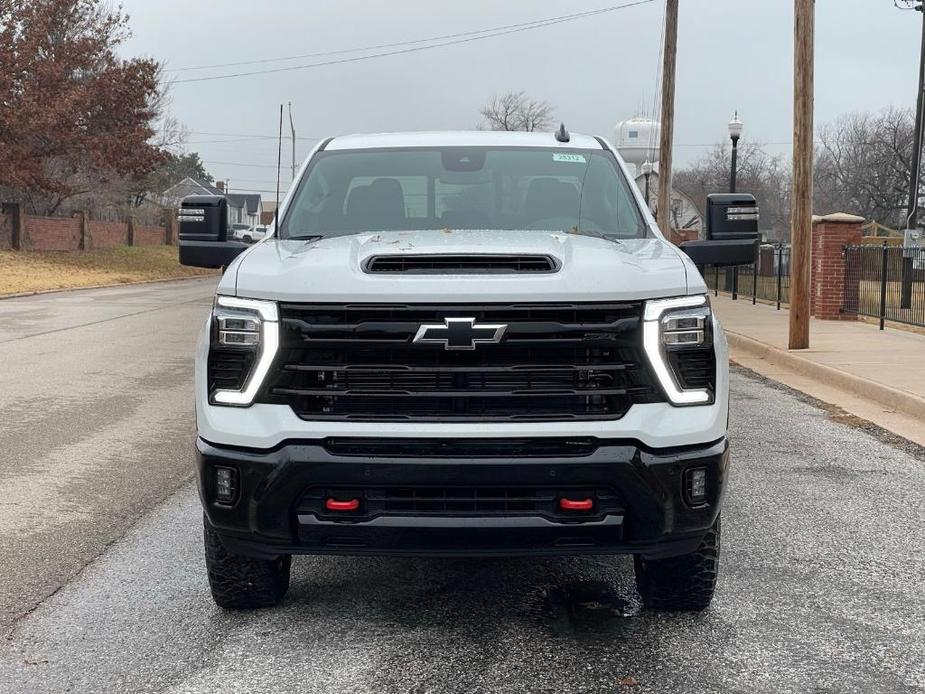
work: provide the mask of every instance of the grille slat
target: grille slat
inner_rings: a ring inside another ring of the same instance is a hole
[[[260,397],[265,402],[288,404],[302,418],[384,421],[531,420],[615,419],[621,417],[632,404],[661,399],[640,352],[641,303],[601,304],[528,304],[508,305],[280,304],[281,351]],[[500,344],[479,344],[475,350],[446,351],[441,344],[413,344],[412,339],[422,323],[442,324],[446,317],[470,317],[483,324],[502,323],[508,327]]]

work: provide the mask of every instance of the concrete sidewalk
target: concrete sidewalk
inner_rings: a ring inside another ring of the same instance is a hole
[[[925,446],[925,335],[892,329],[881,331],[874,325],[862,322],[811,320],[810,349],[793,351],[787,349],[789,311],[762,304],[753,305],[749,299],[732,301],[728,296],[711,297],[714,308],[726,330],[734,361],[761,374],[795,388]]]

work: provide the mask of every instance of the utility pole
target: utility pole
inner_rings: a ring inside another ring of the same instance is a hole
[[[809,347],[809,323],[811,300],[810,279],[811,275],[813,144],[814,54],[814,18],[815,0],[794,0],[794,96],[792,208],[791,223],[792,264],[791,275],[791,305],[789,315],[789,349],[805,349]]]
[[[915,229],[917,225],[917,213],[921,172],[921,158],[923,131],[923,90],[925,90],[925,10],[921,2],[913,8],[922,15],[922,36],[920,44],[920,55],[919,76],[917,96],[914,141],[910,173],[910,188],[905,229]],[[911,308],[913,281],[913,258],[910,254],[903,253],[902,266],[900,308]]]
[[[665,237],[670,238],[671,217],[670,212],[670,194],[672,186],[672,157],[676,55],[677,47],[678,0],[667,0],[665,20],[665,33],[662,80],[661,122],[658,177],[657,221]]]
[[[290,122],[291,136],[291,181],[294,182],[296,177],[296,135],[292,115],[291,102],[288,102],[288,113]]]

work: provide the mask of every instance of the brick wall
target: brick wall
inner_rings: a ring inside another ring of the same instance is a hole
[[[699,232],[695,229],[687,229],[681,230],[671,228],[668,235],[668,240],[676,245],[680,245],[684,241],[698,240],[699,236]]]
[[[134,232],[134,243],[136,246],[149,245],[161,245],[165,244],[165,228],[157,226],[146,226],[136,225]]]
[[[842,313],[842,307],[846,302],[845,267],[844,246],[860,244],[862,234],[861,226],[864,222],[864,218],[841,213],[814,218],[812,237],[811,282],[811,314],[819,319],[856,320],[857,314]],[[859,287],[855,284],[847,290],[857,292]],[[856,306],[857,302],[848,300],[847,305]]]
[[[127,224],[118,222],[104,222],[88,220],[87,225],[87,229],[89,237],[87,245],[87,249],[96,249],[109,248],[120,245],[124,245],[127,241]]]
[[[26,216],[24,222],[25,237],[23,245],[25,250],[46,251],[69,251],[78,249],[80,240],[80,220],[76,218],[58,218]]]
[[[20,251],[72,251],[110,248],[129,243],[129,222],[106,222],[91,220],[84,221],[84,215],[78,212],[71,218],[30,216],[23,213],[22,206],[17,203],[4,203],[0,211],[0,250],[14,248],[15,219],[20,219]],[[176,236],[174,218],[168,209],[167,221],[172,224],[171,229],[157,226],[134,224],[134,245],[161,245],[174,242]]]

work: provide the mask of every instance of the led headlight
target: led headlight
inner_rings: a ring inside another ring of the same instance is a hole
[[[213,404],[239,406],[247,406],[252,403],[270,367],[278,349],[279,341],[278,312],[275,302],[223,296],[218,296],[215,301],[212,318],[212,332],[208,364],[210,400]]]
[[[643,328],[644,348],[651,367],[671,403],[675,405],[699,405],[712,403],[715,378],[715,358],[712,341],[712,318],[708,298],[702,295],[646,301]]]

